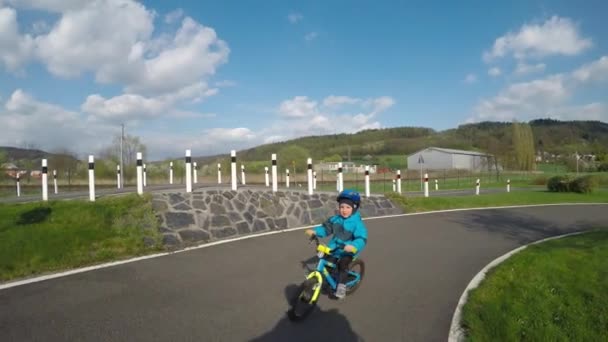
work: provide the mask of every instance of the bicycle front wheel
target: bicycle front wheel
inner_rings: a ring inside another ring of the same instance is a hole
[[[350,265],[348,270],[347,285],[347,296],[353,293],[357,290],[360,285],[365,273],[365,263],[360,259],[355,259]]]
[[[291,306],[288,315],[289,319],[293,321],[298,321],[305,318],[315,309],[318,297],[315,297],[315,292],[320,285],[316,278],[306,279],[299,287],[298,290],[290,301]]]

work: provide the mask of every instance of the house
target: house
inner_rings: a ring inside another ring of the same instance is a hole
[[[493,157],[492,155],[474,151],[459,150],[435,147],[429,147],[411,154],[407,158],[409,170],[416,170],[420,169],[433,170],[460,169],[475,171],[486,171],[495,169]]]
[[[362,165],[357,165],[352,162],[342,162],[342,173],[365,173],[365,165],[361,164]],[[312,168],[317,172],[325,171],[332,172],[338,172],[338,162],[325,162],[316,164]],[[369,171],[371,175],[372,174],[376,173],[376,165],[369,165],[370,169]]]

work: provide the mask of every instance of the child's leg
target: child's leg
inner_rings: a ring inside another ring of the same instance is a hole
[[[340,284],[346,284],[348,277],[348,270],[349,266],[353,259],[353,255],[346,255],[342,257],[341,257],[338,263],[339,281]]]

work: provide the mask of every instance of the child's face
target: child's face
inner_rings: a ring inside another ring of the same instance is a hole
[[[341,216],[345,218],[347,218],[351,216],[353,211],[353,208],[347,204],[345,203],[341,203],[339,206],[339,211]]]

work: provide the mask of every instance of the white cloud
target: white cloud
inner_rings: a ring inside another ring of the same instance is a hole
[[[591,39],[582,37],[577,26],[570,19],[554,16],[540,24],[524,24],[518,32],[510,32],[496,39],[493,46],[490,51],[485,51],[482,58],[487,62],[512,54],[517,59],[535,58],[553,55],[563,55],[570,56],[577,55],[591,47],[593,44]]]
[[[184,15],[184,11],[180,8],[177,9],[170,12],[165,15],[165,23],[170,24],[171,24],[180,20]]]
[[[110,137],[112,127],[101,124],[92,125],[86,122],[80,114],[55,105],[39,101],[18,88],[12,94],[5,104],[4,109],[0,109],[0,117],[3,123],[0,127],[0,145],[9,146],[19,146],[24,142],[32,143],[47,151],[60,148],[68,148],[77,153],[93,153],[104,144],[109,144],[110,138],[103,141],[99,137]]]
[[[290,13],[287,17],[290,23],[294,24],[302,20],[303,19],[303,15],[299,13]]]
[[[463,82],[469,84],[475,83],[477,80],[477,76],[474,74],[467,74]]]
[[[598,60],[591,63],[585,65],[574,71],[572,75],[574,79],[579,82],[600,81],[604,81],[608,80],[608,56],[603,56]]]
[[[581,86],[608,80],[608,57],[604,56],[569,73],[552,75],[541,79],[513,84],[499,92],[495,97],[480,101],[474,110],[474,115],[466,121],[471,122],[490,120],[498,120],[502,121],[515,119],[526,120],[542,117],[565,118],[573,119],[577,117],[584,118],[601,118],[606,121],[606,105],[601,103],[594,103],[587,105],[574,106],[568,103],[574,98],[575,93]]]
[[[524,75],[532,73],[543,72],[547,66],[543,63],[539,63],[532,65],[521,62],[517,64],[517,66],[515,72],[516,75]]]
[[[340,96],[330,95],[323,100],[323,105],[327,107],[338,107],[344,105],[350,105],[359,103],[363,100],[356,98],[354,98],[346,96]]]
[[[213,84],[217,87],[221,87],[219,88],[226,87],[233,87],[237,85],[237,82],[230,80],[223,80],[221,81],[216,82]]]
[[[44,10],[58,13],[67,11],[72,10],[77,10],[83,8],[91,2],[90,0],[6,0],[8,4],[10,4],[17,8],[31,9]]]
[[[494,67],[490,69],[489,68],[488,73],[489,75],[495,77],[501,75],[501,69],[497,67]]]
[[[318,35],[318,33],[316,32],[311,32],[307,34],[306,34],[304,38],[305,38],[306,41],[311,41],[315,39]]]
[[[297,96],[292,99],[283,101],[280,105],[279,110],[280,115],[287,118],[309,118],[314,116],[318,114],[317,103],[318,102],[309,100],[307,96]]]
[[[3,64],[6,69],[12,72],[19,72],[22,65],[31,57],[34,47],[34,41],[30,35],[20,35],[18,30],[17,15],[16,10],[9,8],[0,8],[0,64]]]

